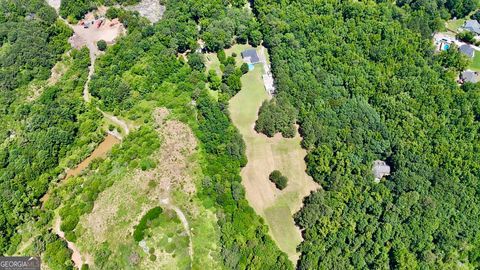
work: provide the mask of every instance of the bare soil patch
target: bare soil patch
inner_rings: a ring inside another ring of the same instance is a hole
[[[159,21],[162,17],[165,10],[164,6],[160,4],[159,0],[142,0],[141,2],[136,5],[130,6],[125,7],[125,9],[132,11],[138,11],[140,15],[148,19],[151,23],[155,23]]]

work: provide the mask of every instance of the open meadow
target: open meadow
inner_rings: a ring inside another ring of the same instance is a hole
[[[256,64],[254,69],[242,77],[242,90],[230,100],[229,108],[233,123],[238,128],[246,143],[246,151],[248,162],[241,172],[242,182],[246,190],[246,197],[250,204],[266,221],[270,229],[270,234],[282,251],[286,252],[291,260],[295,262],[299,255],[296,250],[297,245],[302,241],[301,232],[295,225],[292,215],[301,208],[303,198],[319,187],[305,172],[306,168],[304,160],[306,152],[300,145],[301,138],[298,134],[293,138],[284,138],[279,134],[271,138],[256,132],[254,128],[259,109],[263,101],[271,98],[265,91],[262,78],[263,70],[263,64]],[[281,191],[267,178],[273,170],[280,170],[289,180],[287,187]],[[245,49],[234,46],[230,51],[236,51],[238,55],[241,50]],[[227,55],[231,54],[227,49]]]

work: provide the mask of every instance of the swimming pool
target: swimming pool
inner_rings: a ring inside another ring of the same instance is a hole
[[[253,70],[254,68],[254,64],[249,63],[248,65],[249,71]]]
[[[448,50],[450,47],[450,45],[448,44],[444,44],[443,46],[443,50]]]

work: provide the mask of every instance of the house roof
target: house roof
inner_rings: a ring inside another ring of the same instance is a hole
[[[379,160],[375,160],[373,164],[373,166],[372,170],[376,181],[378,181],[382,178],[387,175],[390,175],[391,170],[390,166],[387,165],[385,161]]]
[[[480,78],[478,73],[473,71],[467,70],[468,71],[463,71],[461,74],[461,79],[465,82],[476,83],[480,81]]]
[[[476,20],[469,20],[467,21],[466,21],[463,27],[463,28],[467,30],[475,33],[480,34],[480,23]]]
[[[475,51],[473,47],[469,45],[464,44],[459,47],[460,52],[461,52],[467,56],[471,58],[473,58],[475,53]]]
[[[252,63],[256,63],[260,61],[257,53],[255,49],[250,49],[243,51],[241,54],[243,58],[249,58],[250,62]]]

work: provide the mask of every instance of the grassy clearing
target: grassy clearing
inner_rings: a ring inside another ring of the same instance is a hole
[[[221,65],[217,56],[216,57],[216,53],[207,53],[204,58],[205,62],[206,69],[207,71],[212,69],[216,70],[217,74],[217,75],[221,76],[222,72],[220,68],[220,64]]]
[[[147,230],[145,241],[149,249],[149,256],[148,260],[143,260],[139,267],[142,269],[188,269],[190,262],[188,251],[188,237],[183,230],[182,224],[173,210],[165,210],[159,217],[151,222],[150,226],[151,228]],[[151,258],[152,253],[155,257]]]
[[[458,32],[458,29],[465,23],[466,19],[459,19],[455,20],[450,20],[446,22],[446,28],[451,31],[456,32]]]
[[[475,54],[475,55],[471,63],[468,68],[475,71],[480,71],[480,52],[477,51]]]
[[[195,194],[195,180],[200,178],[201,173],[196,162],[195,140],[187,125],[172,119],[167,110],[160,110],[155,113],[155,120],[160,125],[159,129],[162,145],[159,151],[151,157],[157,164],[155,168],[145,171],[138,170],[132,171],[125,168],[115,168],[111,171],[121,177],[99,195],[91,212],[81,217],[76,232],[78,238],[75,242],[79,245],[82,254],[92,254],[95,268],[105,268],[105,261],[97,258],[107,250],[112,253],[108,255],[108,266],[116,265],[120,269],[186,269],[190,268],[189,237],[174,211],[162,207],[164,211],[160,217],[148,223],[144,238],[148,251],[133,239],[132,235],[134,228],[149,209],[160,205],[161,199],[170,197],[170,201],[184,212],[191,226],[194,246],[194,261],[196,266],[208,269],[219,269],[220,250],[217,246],[219,239],[215,216],[211,211],[205,209]]]
[[[264,88],[263,81],[261,76],[264,72],[262,64],[256,64],[254,70],[249,72],[242,77],[242,89],[236,96],[231,99],[229,107],[232,120],[244,138],[247,147],[246,152],[248,160],[248,164],[241,172],[243,184],[246,190],[246,197],[251,205],[266,221],[270,229],[270,233],[282,251],[286,252],[294,263],[299,258],[295,248],[301,241],[301,233],[294,223],[292,215],[301,208],[303,198],[318,187],[305,172],[306,166],[304,160],[306,153],[300,146],[301,139],[298,135],[294,138],[288,139],[283,138],[278,134],[273,138],[269,138],[262,134],[256,133],[253,128],[262,102],[270,98]],[[278,190],[268,179],[268,175],[275,169],[280,170],[289,180],[288,186],[282,191]],[[229,50],[237,52],[244,50],[245,46],[235,46]]]
[[[240,66],[243,62],[242,58],[241,57],[241,52],[242,52],[247,49],[251,49],[252,47],[252,46],[245,44],[237,44],[228,49],[225,49],[225,52],[227,57],[232,55],[233,53],[237,54],[235,58],[237,66]]]

